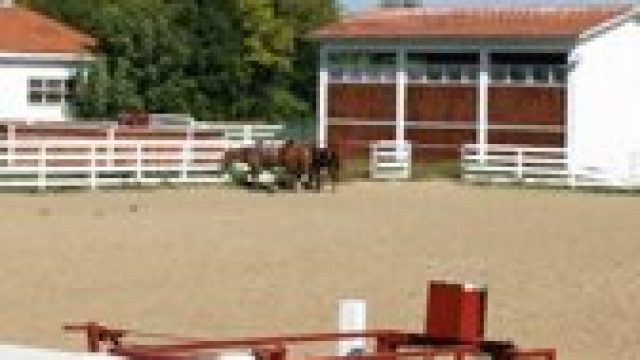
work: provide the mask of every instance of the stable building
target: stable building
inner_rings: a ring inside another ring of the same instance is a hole
[[[495,145],[559,150],[564,154],[568,171],[601,173],[613,177],[627,177],[636,165],[640,169],[640,31],[639,8],[623,5],[548,7],[396,8],[372,10],[350,16],[316,30],[310,35],[320,43],[320,59],[318,99],[318,144],[339,146],[347,157],[368,157],[370,144],[382,140],[412,143],[414,158],[431,161],[458,160],[465,145],[475,145],[484,156]]]
[[[71,28],[31,10],[15,5],[12,0],[0,0],[0,121],[63,121],[71,118],[70,102],[77,73],[86,67],[87,62],[92,60],[91,50],[95,43],[94,39]]]

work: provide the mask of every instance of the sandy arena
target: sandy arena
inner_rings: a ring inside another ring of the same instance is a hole
[[[488,329],[492,338],[512,338],[525,346],[558,348],[560,360],[634,360],[640,358],[640,198],[632,197],[548,191],[487,188],[436,182],[401,184],[356,183],[345,185],[335,194],[288,194],[273,196],[219,188],[35,195],[0,194],[3,211],[0,227],[0,336],[2,342],[81,349],[84,339],[63,334],[59,326],[68,321],[98,320],[113,325],[158,332],[218,337],[336,330],[336,300],[343,297],[361,297],[369,300],[369,326],[421,331],[427,279],[463,279],[490,284]]]

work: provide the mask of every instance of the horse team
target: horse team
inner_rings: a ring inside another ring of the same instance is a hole
[[[224,166],[226,172],[232,173],[242,166],[243,184],[255,189],[264,188],[271,190],[284,189],[297,190],[301,188],[321,191],[327,179],[330,183],[332,191],[335,191],[336,184],[339,180],[340,164],[338,153],[334,148],[322,148],[300,142],[289,140],[281,146],[265,146],[261,141],[252,147],[245,147],[229,150],[225,153]]]

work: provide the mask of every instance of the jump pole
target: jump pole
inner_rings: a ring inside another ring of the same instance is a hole
[[[361,299],[343,299],[339,301],[339,333],[360,332],[366,331],[366,301]],[[340,340],[338,343],[338,356],[347,356],[366,352],[366,341],[362,338],[356,339]]]

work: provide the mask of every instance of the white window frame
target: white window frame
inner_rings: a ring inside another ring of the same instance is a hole
[[[27,78],[27,100],[29,105],[34,106],[59,106],[69,104],[74,91],[74,79],[62,77],[34,77],[36,76]],[[35,85],[34,82],[39,82],[41,85]],[[53,85],[57,83],[59,85]]]

